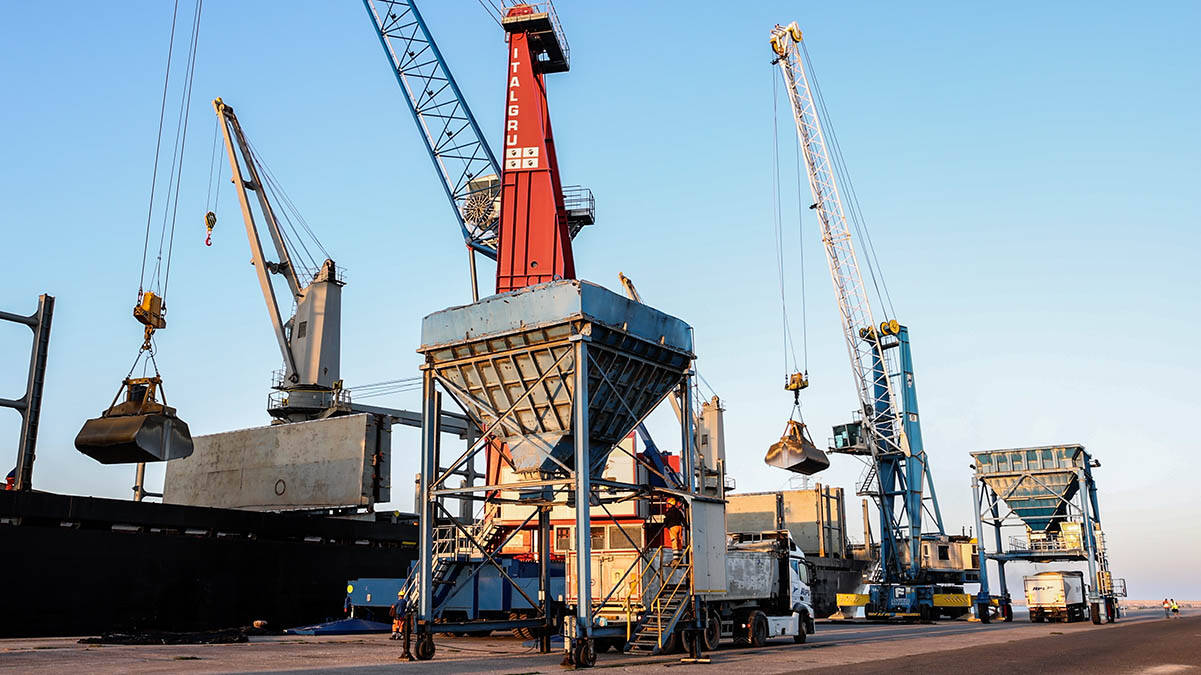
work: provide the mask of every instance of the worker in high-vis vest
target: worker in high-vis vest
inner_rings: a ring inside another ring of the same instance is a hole
[[[674,550],[682,551],[684,547],[684,536],[683,531],[686,524],[686,517],[683,503],[675,497],[668,497],[666,501],[666,509],[663,522],[667,537],[667,545]]]
[[[401,633],[405,610],[404,592],[398,591],[396,602],[391,605],[389,612],[392,618],[392,633],[389,639],[396,640],[401,639]]]

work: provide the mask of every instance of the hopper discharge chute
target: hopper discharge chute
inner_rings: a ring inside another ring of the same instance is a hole
[[[157,401],[154,394],[161,388],[161,379],[157,377],[125,379],[112,405],[97,418],[87,420],[75,439],[77,450],[103,464],[116,464],[166,461],[191,456],[193,445],[187,424],[176,415],[175,409]],[[125,392],[125,401],[116,402]]]
[[[789,420],[784,434],[778,442],[771,445],[764,461],[771,466],[806,475],[812,475],[828,468],[831,462],[825,453],[817,448],[810,438],[804,423],[796,420]]]

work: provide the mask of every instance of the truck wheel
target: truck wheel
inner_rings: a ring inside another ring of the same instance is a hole
[[[712,651],[716,650],[720,642],[720,638],[721,628],[719,615],[714,611],[710,611],[703,635],[703,645],[706,651]]]
[[[802,644],[806,642],[807,638],[807,630],[806,630],[808,619],[807,615],[804,613],[800,613],[798,620],[798,632],[794,637],[794,642],[798,644]]]
[[[762,647],[766,644],[768,629],[768,623],[766,615],[762,611],[754,610],[748,618],[748,640],[751,647]]]

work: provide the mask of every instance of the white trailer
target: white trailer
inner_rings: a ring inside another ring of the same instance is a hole
[[[815,632],[810,581],[812,577],[812,567],[786,530],[750,533],[730,533],[725,557],[726,589],[724,593],[700,593],[706,613],[704,640],[706,649],[715,649],[722,639],[731,639],[738,645],[761,646],[771,637],[792,637],[796,643],[805,642],[807,635]]]
[[[1032,623],[1052,620],[1068,622],[1085,620],[1088,616],[1088,607],[1083,573],[1078,571],[1048,571],[1023,578],[1026,599]]]

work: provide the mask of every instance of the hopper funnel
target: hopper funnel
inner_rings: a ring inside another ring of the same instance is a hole
[[[574,469],[574,424],[575,380],[578,369],[584,369],[587,377],[590,461],[593,472],[601,471],[612,448],[685,379],[693,357],[691,329],[685,322],[588,282],[561,279],[485,298],[470,305],[450,308],[427,316],[423,322],[421,351],[438,382],[481,428],[493,427],[493,435],[507,446],[517,474],[560,474]]]
[[[1048,446],[1047,447],[1004,449],[971,453],[975,461],[977,479],[981,480],[998,495],[1032,532],[1038,533],[1058,530],[1061,523],[1068,517],[1070,502],[1077,494],[1080,486],[1079,471],[1086,470],[1089,459],[1082,446]]]

